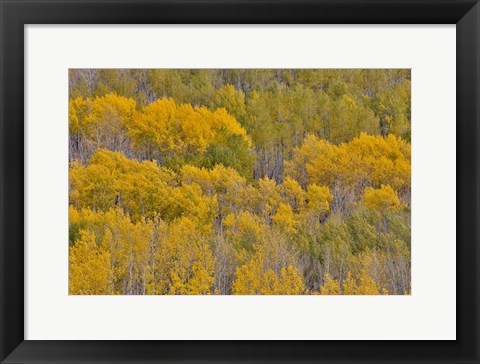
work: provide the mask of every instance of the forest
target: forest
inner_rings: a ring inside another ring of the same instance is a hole
[[[411,109],[411,75],[409,69],[69,69],[69,295],[411,295]]]

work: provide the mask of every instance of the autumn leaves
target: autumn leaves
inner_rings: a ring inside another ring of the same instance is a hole
[[[393,188],[381,183],[385,181],[399,181],[399,189],[409,188],[409,175],[399,175],[397,168],[391,175],[388,168],[377,169],[376,173],[367,173],[378,160],[393,164],[408,162],[408,147],[395,137],[386,138],[363,135],[351,143],[358,148],[355,154],[343,154],[335,148],[352,148],[350,144],[330,146],[319,140],[314,140],[317,146],[306,143],[295,152],[295,158],[302,158],[303,163],[290,164],[286,173],[296,177],[303,170],[310,171],[299,179],[307,184],[304,189],[295,179],[288,177],[280,185],[266,177],[252,184],[233,169],[218,165],[211,169],[184,165],[178,173],[158,165],[156,161],[139,161],[126,158],[122,153],[99,149],[85,166],[73,161],[70,172],[70,233],[71,237],[70,260],[70,293],[75,294],[293,294],[315,293],[306,286],[303,270],[311,269],[305,259],[315,247],[302,247],[300,236],[327,229],[324,221],[330,212],[334,197],[332,190],[360,191],[358,184],[368,185],[360,195],[337,201],[338,211],[367,208],[371,213],[404,210],[404,205]],[[364,291],[365,281],[379,292],[379,288],[363,269],[359,274],[358,288],[353,289],[351,272],[345,276],[343,291],[338,282],[328,275],[319,291],[323,294],[337,294],[341,292],[374,292],[373,288]],[[379,150],[383,146],[382,159],[367,153],[362,157],[360,150]],[[318,162],[319,156],[336,160],[330,164]],[[354,163],[349,159],[349,155],[359,159]],[[333,155],[327,155],[326,146]],[[347,185],[338,185],[343,180]]]
[[[398,97],[405,99],[405,86],[395,81],[391,87],[377,87],[380,102],[374,103],[349,91],[347,78],[326,92],[318,91],[316,82],[306,88],[298,86],[272,87],[267,91],[257,88],[246,93],[228,84],[214,89],[211,103],[225,107],[202,106],[161,97],[149,102],[109,93],[96,97],[74,97],[69,102],[70,144],[69,196],[70,244],[69,294],[336,294],[405,294],[410,292],[410,143],[403,137],[410,126]],[[390,132],[382,136],[382,123],[388,123]],[[396,115],[392,115],[390,105],[396,105]]]

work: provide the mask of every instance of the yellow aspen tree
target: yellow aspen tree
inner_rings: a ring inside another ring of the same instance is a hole
[[[369,275],[365,269],[362,269],[358,282],[353,278],[350,272],[348,272],[347,277],[343,283],[343,289],[345,295],[379,295],[381,292],[376,282]],[[387,294],[388,294],[388,291],[383,291]]]
[[[360,276],[357,294],[362,295],[378,295],[380,294],[378,285],[376,283],[368,274],[366,270],[362,270]]]
[[[237,268],[235,274],[236,278],[233,284],[233,294],[240,295],[253,295],[260,294],[263,284],[263,261],[264,259],[261,253],[257,253],[259,254],[255,254],[249,262]]]
[[[238,119],[244,116],[246,112],[245,103],[245,96],[243,92],[234,88],[230,83],[224,86],[217,89],[214,94],[212,101],[215,107],[220,108],[225,108],[228,112],[230,114],[234,116]]]
[[[85,118],[89,113],[91,109],[91,101],[89,98],[85,99],[81,97],[77,97],[69,100],[69,132],[72,136],[72,134],[84,133],[85,123]]]
[[[220,220],[225,216],[231,213],[237,214],[244,203],[242,199],[243,191],[246,185],[246,180],[235,169],[218,165],[209,170],[205,168],[200,168],[189,165],[184,165],[181,170],[182,183],[189,185],[198,184],[206,196],[215,198],[218,204],[218,212]]]
[[[297,295],[304,294],[306,290],[303,278],[296,268],[291,265],[286,266],[288,267],[282,267],[280,273],[280,291],[275,294],[290,295]]]
[[[321,286],[320,290],[320,294],[325,295],[341,295],[342,291],[340,285],[337,280],[333,279],[328,272],[325,276],[325,280],[323,285]]]
[[[267,231],[268,237],[262,236],[260,242],[254,245],[255,252],[247,262],[237,268],[235,274],[236,278],[233,284],[233,294],[303,294],[306,290],[303,277],[294,264],[294,257],[288,249],[285,242],[278,233]]]
[[[237,216],[230,214],[226,217],[225,222],[225,226],[230,228],[236,232],[243,234],[252,234],[255,239],[260,239],[262,234],[265,233],[262,225],[258,217],[254,215],[247,211],[241,211]]]
[[[127,149],[129,146],[129,141],[126,137],[129,123],[136,111],[136,104],[135,100],[114,94],[112,92],[101,97],[81,99],[77,98],[69,101],[69,117],[70,135],[75,137],[76,149],[79,154],[74,154],[84,161],[86,158],[85,152],[91,153],[97,148],[107,148],[114,151]]]
[[[313,184],[308,186],[306,195],[308,208],[313,212],[314,211],[319,217],[330,210],[330,204],[333,200],[333,196],[330,191],[330,189],[326,186],[320,186]]]
[[[280,227],[280,229],[287,233],[295,233],[298,223],[297,218],[293,212],[291,206],[281,202],[274,216],[273,214],[272,220]]]
[[[163,293],[176,294],[211,294],[213,289],[215,259],[206,241],[205,237],[195,222],[185,217],[173,221],[168,228],[168,232],[158,251],[156,258],[157,264],[164,270],[161,275],[162,285],[157,290]]]
[[[292,179],[287,177],[281,186],[282,201],[289,205],[290,205],[292,209],[295,213],[299,213],[305,206],[306,194],[298,182]]]
[[[313,184],[307,186],[306,199],[307,203],[306,208],[302,211],[301,216],[304,222],[313,227],[317,226],[325,216],[326,213],[330,211],[330,204],[333,200],[333,196],[330,190],[327,186],[320,186]]]
[[[227,134],[240,135],[250,146],[251,141],[246,132],[233,116],[229,115],[225,109],[218,109],[212,112],[205,107],[194,107],[189,104],[183,104],[177,105],[173,99],[163,98],[149,104],[139,111],[132,120],[129,130],[129,134],[137,151],[144,154],[148,158],[156,158],[162,160],[175,156],[183,155],[187,153],[204,153],[208,145],[214,141],[218,133],[224,130]]]
[[[294,150],[292,159],[285,162],[285,172],[286,176],[296,180],[304,187],[312,183],[345,190],[352,190],[356,193],[362,193],[365,186],[377,187],[388,184],[398,191],[408,190],[410,186],[410,172],[411,148],[409,143],[391,134],[386,137],[369,135],[362,133],[350,141],[336,145],[312,135],[306,137],[303,144]]]
[[[365,206],[370,209],[375,210],[380,212],[393,211],[397,211],[402,208],[402,204],[396,192],[388,185],[381,185],[380,189],[376,189],[369,187],[365,189],[363,198]]]
[[[281,198],[275,181],[271,179],[265,178],[259,179],[258,186],[259,193],[258,198],[259,198],[258,205],[258,214],[264,217],[266,223],[270,224],[272,215],[274,214],[281,200]]]
[[[99,250],[97,247],[94,234],[81,230],[80,237],[69,250],[69,293],[72,295],[105,295],[113,293],[112,278],[113,273],[110,264],[110,256],[108,252]]]
[[[359,294],[359,289],[357,284],[355,280],[352,276],[350,272],[348,272],[347,275],[346,279],[343,281],[342,285],[343,291],[345,295],[355,295]]]
[[[268,269],[263,275],[262,279],[261,280],[261,285],[259,289],[258,293],[262,295],[272,295],[281,294],[282,289],[281,284],[279,278],[276,274],[272,269]]]
[[[292,266],[282,267],[277,275],[271,267],[264,272],[262,268],[262,254],[256,254],[248,263],[238,268],[236,272],[236,279],[233,285],[233,293],[237,295],[295,295],[304,294],[306,289],[302,278],[298,271]]]

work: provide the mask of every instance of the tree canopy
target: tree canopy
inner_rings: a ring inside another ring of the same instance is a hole
[[[257,69],[215,70],[151,70],[71,69],[69,84],[69,216],[69,294],[286,294],[355,295],[408,294],[410,290],[410,207],[411,201],[410,70],[261,70]]]

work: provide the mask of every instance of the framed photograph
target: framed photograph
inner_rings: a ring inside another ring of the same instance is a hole
[[[0,236],[1,240],[0,355],[1,363],[190,362],[292,362],[479,363],[479,240],[480,6],[478,1],[228,1],[19,1],[1,0],[1,83]]]

